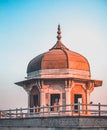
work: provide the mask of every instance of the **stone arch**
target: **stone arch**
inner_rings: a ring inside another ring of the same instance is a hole
[[[83,104],[86,104],[87,100],[87,98],[86,91],[83,85],[81,84],[75,84],[73,88],[71,90],[71,104],[74,104],[79,102]],[[78,111],[78,105],[74,106],[73,110],[74,109]],[[87,109],[85,107],[87,106],[82,105],[81,108],[83,110]],[[79,101],[80,98],[81,101]]]
[[[37,86],[32,86],[32,88],[30,92],[30,106],[31,108],[35,106],[36,108],[36,106],[40,106],[40,92]]]
[[[71,103],[76,103],[74,101],[75,99],[74,98],[75,94],[83,96],[82,97],[82,103],[86,103],[86,92],[83,86],[84,85],[78,84],[74,85],[74,86],[71,90]]]

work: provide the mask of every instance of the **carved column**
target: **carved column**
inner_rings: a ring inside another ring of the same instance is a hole
[[[40,106],[44,106],[45,104],[45,97],[44,90],[42,88],[40,91]]]
[[[70,102],[71,97],[70,93],[71,89],[69,84],[69,80],[65,80],[65,87],[66,99],[66,105],[69,105],[71,104],[71,100]],[[70,110],[71,108],[72,107],[68,106],[66,108],[66,110]]]
[[[32,88],[30,85],[26,86],[28,85],[24,85],[23,87],[26,92],[27,92],[28,98],[28,108],[31,108],[30,107],[30,92]],[[28,113],[30,113],[30,110],[28,109]]]
[[[70,98],[70,88],[65,88],[66,96],[66,104],[70,104],[71,103]]]
[[[94,83],[90,81],[89,81],[87,85],[86,94],[86,104],[91,104],[90,103],[90,93],[93,91],[94,87]],[[89,110],[90,108],[90,106],[88,105],[86,108],[86,110]],[[87,112],[87,114],[88,114],[88,113]]]

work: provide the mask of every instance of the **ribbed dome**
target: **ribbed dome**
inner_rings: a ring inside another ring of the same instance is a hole
[[[71,69],[83,71],[88,71],[90,74],[90,67],[88,62],[86,58],[83,56],[75,52],[71,51],[60,41],[61,37],[60,32],[61,34],[60,30],[60,26],[58,26],[58,37],[57,35],[58,40],[56,44],[47,52],[39,55],[29,62],[27,69],[27,73],[30,74],[28,73],[34,72],[39,70],[54,69]]]
[[[79,54],[75,52],[71,51],[67,49],[63,49],[62,47],[58,48],[53,48],[49,51],[45,53],[39,55],[32,60],[30,62],[28,65],[27,69],[27,73],[33,72],[38,70],[45,69],[58,69],[65,68],[74,69],[81,70],[90,71],[89,63],[88,62],[86,58]],[[61,46],[63,46],[62,42],[61,44],[60,42]]]

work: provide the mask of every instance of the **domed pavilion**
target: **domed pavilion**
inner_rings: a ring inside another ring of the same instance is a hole
[[[28,95],[28,107],[33,108],[31,107],[38,106],[53,106],[56,102],[59,106],[60,105],[74,104],[79,102],[83,104],[90,104],[90,95],[94,88],[102,85],[102,81],[100,80],[95,80],[91,79],[90,65],[89,64],[88,60],[83,56],[78,53],[75,52],[70,50],[62,43],[61,38],[61,32],[60,25],[58,25],[57,37],[57,41],[55,45],[48,51],[37,56],[30,61],[27,68],[27,75],[26,80],[18,82],[16,84],[22,87],[27,91]],[[83,106],[82,109],[85,110],[89,109],[88,106]],[[75,108],[68,108],[71,109],[77,110],[78,106],[73,107]],[[55,109],[51,109],[52,112]]]

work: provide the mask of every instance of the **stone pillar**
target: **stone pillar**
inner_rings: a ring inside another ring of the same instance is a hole
[[[86,95],[86,104],[90,104],[90,94],[94,89],[94,82],[89,81],[87,86]],[[87,105],[86,110],[90,110],[90,106],[88,106]],[[91,114],[89,112],[86,114]]]
[[[70,105],[71,103],[70,98],[71,100],[70,93],[70,88],[65,88],[66,96],[66,105]],[[66,109],[68,111],[72,110],[71,109],[71,106],[66,106],[65,110]],[[67,115],[71,115],[71,112],[66,112]]]
[[[28,108],[30,108],[30,91],[27,92],[28,96]]]
[[[90,102],[90,91],[89,90],[85,90],[87,91],[86,94],[87,92],[87,96],[86,103],[89,104]]]
[[[70,104],[70,98],[71,100],[70,94],[70,90],[69,81],[67,80],[65,80],[65,87],[66,99],[66,103],[67,105]]]
[[[30,108],[30,92],[32,88],[33,87],[29,86],[24,85],[23,87],[26,92],[27,92],[28,98],[28,108]]]
[[[40,92],[40,106],[44,106],[45,104],[45,96],[44,91],[41,87]]]
[[[72,103],[71,102],[70,99],[71,99],[70,95],[71,97],[70,92],[70,88],[65,88],[66,96],[66,103],[67,105]]]
[[[66,99],[66,105],[70,105],[71,103],[71,96],[70,92],[71,90],[70,85],[70,81],[69,80],[65,80],[65,87]],[[66,106],[65,110],[66,109],[67,110],[71,110],[71,106]],[[67,115],[71,113],[69,112],[66,113]]]
[[[86,103],[85,108],[86,109],[82,108],[85,110],[84,114],[86,114],[90,115],[89,109],[90,111],[90,106],[86,104],[89,104],[90,102],[90,91],[88,90],[86,90],[86,101],[85,105]]]

